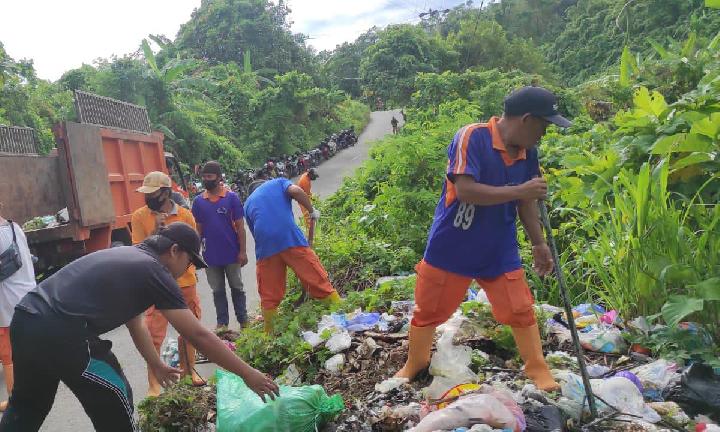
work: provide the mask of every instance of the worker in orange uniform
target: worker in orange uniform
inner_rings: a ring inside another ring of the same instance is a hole
[[[174,222],[183,222],[195,229],[196,225],[193,215],[190,211],[171,200],[172,190],[171,178],[164,173],[155,171],[146,175],[142,186],[136,191],[145,194],[145,205],[134,212],[131,219],[132,237],[133,244],[139,244],[152,235],[156,234],[159,229]],[[194,266],[190,266],[177,281],[189,310],[200,320],[201,314],[200,302],[196,289],[197,280]],[[145,323],[150,333],[155,347],[158,353],[166,336],[168,321],[156,307],[152,307],[146,311]],[[194,369],[195,359],[195,348],[185,342],[181,347],[185,345],[185,352],[181,353],[182,359],[181,366],[190,370],[183,370],[184,375],[191,375],[193,385],[203,385],[204,382]],[[149,396],[156,396],[160,394],[162,386],[148,367]]]
[[[484,289],[492,306],[492,312],[497,321],[510,326],[520,354],[525,364],[525,373],[541,390],[559,389],[545,361],[533,307],[533,298],[524,275],[518,249],[516,219],[518,214],[532,244],[535,271],[542,277],[553,270],[552,254],[544,238],[538,211],[538,200],[546,197],[547,184],[540,176],[537,152],[535,148],[551,123],[565,128],[572,124],[558,113],[556,97],[549,91],[539,87],[525,87],[510,94],[505,100],[503,118],[492,117],[488,123],[466,125],[456,134],[448,150],[448,161],[445,184],[436,210],[423,260],[416,267],[415,308],[410,328],[408,358],[404,366],[395,376],[411,379],[429,364],[435,328],[449,318],[463,301],[471,281],[475,279]]]
[[[301,188],[283,177],[255,184],[249,191],[249,196],[245,203],[244,212],[247,223],[255,241],[257,283],[266,334],[273,331],[277,309],[285,294],[287,266],[295,272],[305,291],[312,297],[328,304],[339,303],[341,299],[329,280],[328,275],[312,248],[315,223],[320,217],[320,211],[314,208],[309,198]],[[311,220],[308,237],[306,238],[295,222],[292,211],[292,199],[308,210]]]
[[[297,185],[304,191],[306,195],[312,199],[311,188],[311,181],[315,181],[319,176],[315,168],[311,168],[311,169],[301,175],[298,181]],[[311,221],[309,212],[304,206],[300,206],[305,222],[306,227],[309,231]]]

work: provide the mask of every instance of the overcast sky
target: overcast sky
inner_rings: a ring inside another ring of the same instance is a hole
[[[23,58],[33,59],[38,76],[47,79],[56,80],[67,70],[78,67],[83,63],[92,64],[96,58],[108,58],[114,54],[120,56],[137,50],[142,39],[149,34],[163,34],[173,39],[182,23],[188,21],[194,8],[199,7],[199,0],[0,0],[0,39],[9,55],[17,60]],[[288,0],[292,11],[293,31],[308,34],[311,39],[307,42],[318,50],[331,49],[345,41],[351,41],[373,25],[384,26],[391,23],[417,22],[418,14],[431,8],[440,9],[449,8],[465,2],[464,0]]]

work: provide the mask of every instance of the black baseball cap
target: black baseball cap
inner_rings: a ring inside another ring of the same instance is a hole
[[[191,260],[196,268],[208,268],[207,264],[200,254],[201,250],[201,241],[199,236],[193,228],[187,224],[182,222],[174,222],[160,229],[157,234],[166,238],[174,242],[191,256]]]
[[[544,88],[527,86],[514,91],[504,99],[504,111],[506,115],[513,116],[520,116],[528,114],[542,118],[562,128],[570,127],[572,123],[558,112],[558,105],[556,96],[551,92]]]

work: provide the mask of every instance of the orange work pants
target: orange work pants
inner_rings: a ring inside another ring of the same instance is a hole
[[[256,268],[257,284],[262,310],[276,309],[284,297],[286,289],[287,267],[291,268],[300,280],[305,290],[313,299],[321,299],[327,297],[335,291],[330,282],[327,273],[321,264],[318,257],[310,247],[293,247],[271,256],[257,261]]]
[[[434,267],[423,260],[416,267],[417,276],[415,292],[415,309],[413,314],[412,325],[416,327],[438,326],[451,317],[465,298],[469,286],[473,278],[460,275]],[[479,285],[484,289],[491,304],[493,315],[498,322],[517,328],[526,328],[536,324],[536,318],[532,307],[534,300],[526,281],[523,269],[517,269],[490,279],[476,279]]]
[[[155,348],[159,351],[166,335],[168,322],[162,313],[153,306],[146,311],[145,318],[146,325],[151,335]],[[182,294],[189,309],[199,320],[201,316],[200,300],[197,294],[196,285],[195,284],[185,287],[181,287]]]

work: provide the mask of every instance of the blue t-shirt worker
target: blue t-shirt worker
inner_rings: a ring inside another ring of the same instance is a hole
[[[548,90],[538,87],[524,87],[512,93],[505,99],[503,116],[490,118],[489,122],[467,125],[458,131],[449,147],[446,180],[436,209],[423,260],[416,266],[417,278],[415,293],[416,306],[411,323],[408,360],[396,376],[411,379],[428,365],[435,328],[450,317],[463,300],[470,282],[474,279],[484,288],[492,306],[493,315],[499,322],[510,326],[521,356],[525,364],[525,372],[543,391],[559,389],[548,368],[543,355],[539,331],[532,306],[534,301],[526,281],[519,254],[515,218],[519,216],[532,243],[535,271],[542,276],[552,272],[553,261],[540,224],[537,201],[546,197],[547,184],[540,174],[536,147],[550,123],[567,128],[571,123],[557,112],[557,98]]]
[[[222,184],[222,167],[217,161],[209,161],[201,168],[201,176],[205,191],[194,199],[192,209],[198,230],[203,242],[203,255],[208,265],[206,272],[208,282],[213,292],[213,297],[216,313],[217,329],[226,328],[229,324],[229,315],[225,284],[226,277],[230,288],[231,297],[237,321],[242,326],[247,325],[246,299],[241,276],[241,269],[247,262],[243,206],[239,197]]]
[[[277,308],[285,295],[287,266],[292,268],[306,291],[313,298],[332,303],[339,302],[340,298],[328,279],[328,275],[315,253],[311,248],[315,222],[319,217],[319,211],[315,210],[309,198],[301,188],[283,177],[267,181],[255,183],[251,186],[250,194],[245,204],[245,215],[250,230],[255,240],[257,282],[266,333],[272,332],[274,319],[277,314]],[[309,232],[310,242],[305,236],[294,221],[292,206],[293,198],[309,212],[311,221]]]

